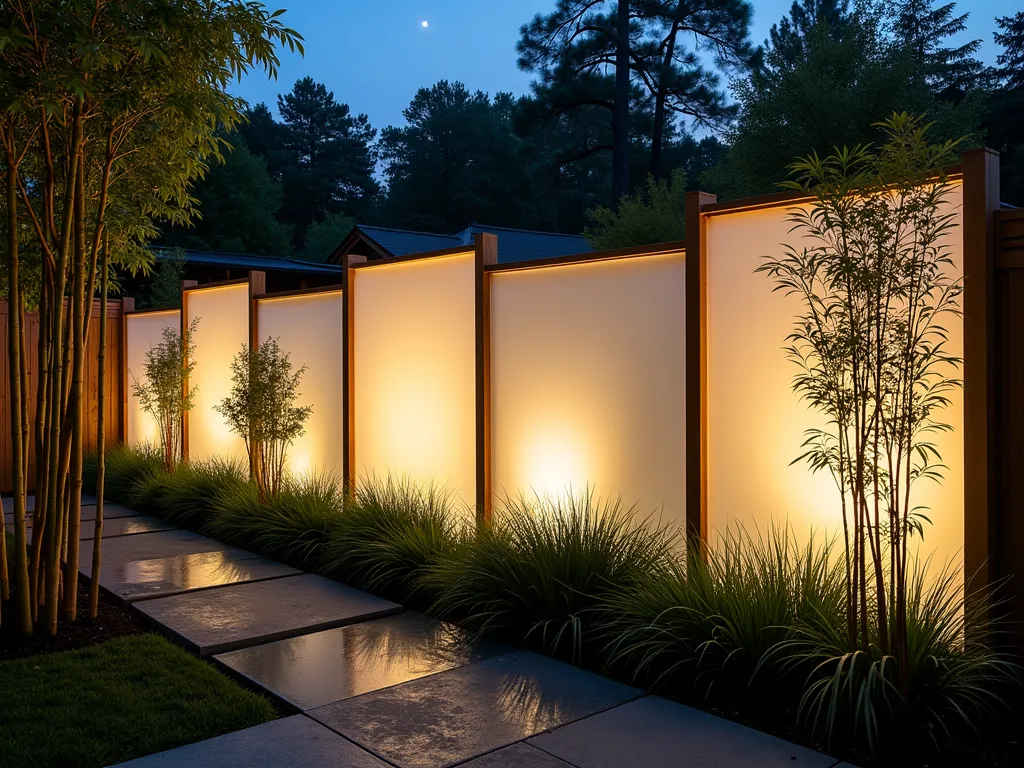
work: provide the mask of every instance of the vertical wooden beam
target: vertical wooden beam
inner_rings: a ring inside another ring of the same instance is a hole
[[[350,254],[344,257],[342,300],[343,305],[342,364],[342,375],[343,393],[342,397],[343,471],[342,483],[346,493],[350,493],[354,488],[356,480],[355,464],[354,401],[354,317],[355,306],[354,277],[353,265],[365,261],[365,257]]]
[[[121,419],[120,442],[128,443],[128,404],[130,388],[128,378],[128,317],[135,309],[135,299],[131,297],[124,297],[121,301],[121,340],[120,349],[122,421]]]
[[[476,514],[478,529],[490,524],[492,508],[491,461],[491,413],[490,380],[491,361],[490,352],[490,276],[485,267],[497,263],[497,238],[494,234],[479,233],[474,236],[475,264],[475,333],[476,341],[475,356],[476,374],[475,378],[476,394]]]
[[[249,346],[250,350],[258,349],[260,342],[258,327],[258,309],[256,296],[266,293],[266,276],[264,271],[250,271],[248,276],[249,320]]]
[[[707,299],[706,218],[701,215],[702,207],[717,201],[716,195],[698,191],[687,193],[686,205],[685,298],[685,384],[686,454],[685,465],[687,538],[691,546],[695,544],[702,552],[707,540],[707,441],[706,370],[707,366],[706,315]]]
[[[199,283],[195,280],[182,280],[181,307],[179,316],[181,340],[184,344],[185,333],[190,321],[188,310],[188,304],[189,290]],[[187,410],[182,413],[181,438],[182,461],[189,461],[189,414]],[[183,379],[183,395],[187,397],[189,390],[189,381],[187,375]],[[187,367],[188,363],[187,351],[182,363]]]
[[[964,564],[968,586],[983,587],[992,583],[998,572],[994,559],[998,534],[995,465],[996,408],[995,333],[994,213],[999,207],[999,153],[983,148],[964,152],[963,157],[963,238],[964,281],[963,306],[964,360]]]

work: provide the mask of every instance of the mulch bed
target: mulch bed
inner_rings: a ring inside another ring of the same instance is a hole
[[[102,591],[100,592],[98,617],[94,622],[88,618],[89,580],[80,576],[78,582],[78,621],[69,624],[61,621],[56,638],[37,633],[26,641],[18,637],[13,630],[15,625],[14,608],[10,602],[3,604],[0,628],[0,661],[16,658],[76,649],[94,645],[118,637],[153,632],[139,614]],[[12,583],[12,597],[14,588]]]

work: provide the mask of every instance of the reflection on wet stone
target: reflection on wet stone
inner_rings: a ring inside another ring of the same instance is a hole
[[[463,631],[453,625],[436,621],[417,613],[405,613],[356,625],[324,631],[219,656],[218,660],[298,708],[308,709],[457,667],[507,651],[505,647],[491,643],[470,643]]]

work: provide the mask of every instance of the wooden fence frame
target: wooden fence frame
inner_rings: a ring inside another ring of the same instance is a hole
[[[497,264],[497,238],[489,234],[476,235],[472,244],[379,261],[350,256],[340,286],[266,294],[263,273],[254,272],[246,279],[183,286],[181,319],[186,323],[189,292],[247,282],[250,287],[250,341],[258,341],[257,300],[341,290],[344,322],[342,368],[343,484],[349,490],[355,481],[354,410],[354,274],[358,270],[455,255],[473,253],[475,261],[476,413],[476,504],[478,525],[487,525],[491,518],[492,490],[490,367],[490,316],[491,276],[496,273],[653,255],[681,251],[685,252],[685,332],[682,336],[686,363],[686,465],[685,516],[690,541],[704,547],[708,534],[707,483],[707,218],[737,211],[788,206],[808,200],[806,196],[788,192],[719,203],[711,193],[689,192],[686,206],[687,232],[686,241],[502,264]],[[965,573],[989,582],[1003,571],[994,566],[998,542],[996,450],[996,377],[994,294],[996,228],[999,175],[998,156],[988,149],[965,151],[962,164],[947,168],[948,175],[963,182],[964,332],[964,510],[965,514],[964,543]],[[187,421],[183,429],[183,447],[187,457]]]

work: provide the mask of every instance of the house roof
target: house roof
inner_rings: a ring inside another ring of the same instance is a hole
[[[267,271],[283,271],[340,275],[341,269],[340,265],[308,262],[292,259],[287,257],[265,256],[184,249],[187,263]],[[170,249],[158,247],[154,248],[157,258],[162,258]]]
[[[573,255],[593,251],[583,236],[473,224],[463,230],[448,235],[363,225],[356,225],[343,242],[332,254],[328,261],[340,263],[343,255],[351,252],[361,242],[367,244],[383,258],[403,256],[472,244],[474,235],[478,233],[489,233],[497,235],[498,247],[498,263],[504,263],[550,257]]]

